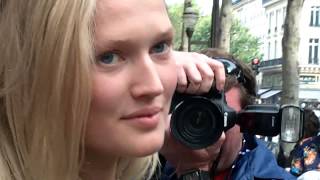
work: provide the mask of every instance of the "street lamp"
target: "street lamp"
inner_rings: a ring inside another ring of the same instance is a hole
[[[191,50],[191,40],[194,30],[194,28],[197,22],[198,18],[198,13],[192,9],[191,3],[189,3],[186,8],[183,15],[183,19],[184,25],[188,39],[188,49],[189,53]]]

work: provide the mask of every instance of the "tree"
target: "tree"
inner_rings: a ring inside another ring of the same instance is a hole
[[[232,24],[232,5],[231,0],[223,0],[222,3],[221,12],[220,10],[219,24],[218,28],[216,28],[219,32],[218,31],[217,43],[217,47],[223,49],[227,52],[230,52],[230,32]]]
[[[220,11],[219,0],[213,0],[213,3],[211,15],[210,36],[210,47],[216,47],[218,46],[219,26],[220,20],[219,22]]]
[[[284,33],[282,41],[283,60],[282,63],[282,74],[283,82],[282,89],[283,93],[281,104],[289,104],[298,105],[299,103],[298,91],[299,89],[298,61],[299,55],[298,57],[300,38],[299,26],[301,10],[304,2],[304,0],[288,0],[286,16],[284,24]]]
[[[286,16],[284,24],[284,33],[282,41],[282,49],[283,53],[282,64],[282,92],[281,103],[282,105],[287,104],[299,106],[299,84],[298,61],[299,55],[298,57],[300,39],[299,24],[301,11],[303,6],[304,0],[288,0]],[[280,148],[285,162],[280,162],[282,166],[288,165],[289,154],[295,144],[294,142],[290,143],[282,141],[280,141]],[[287,118],[282,120],[282,124],[290,124],[294,118]],[[304,126],[301,123],[300,126]],[[296,134],[299,132],[295,132]]]

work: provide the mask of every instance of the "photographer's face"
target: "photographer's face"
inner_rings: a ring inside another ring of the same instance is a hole
[[[234,127],[230,129],[226,132],[225,133],[226,138],[223,145],[223,149],[220,162],[219,162],[218,170],[223,170],[230,167],[238,155],[239,151],[241,150],[242,142],[242,134],[240,131],[240,127],[236,124]],[[232,108],[238,112],[241,110],[241,96],[239,87],[233,87],[225,93],[226,99],[228,106]]]
[[[92,156],[99,154],[108,157],[132,157],[148,155],[155,152],[160,149],[164,141],[165,123],[167,119],[169,106],[177,81],[177,76],[175,62],[172,58],[171,46],[172,38],[172,29],[163,0],[118,0],[114,1],[108,0],[97,0],[97,9],[95,19],[95,25],[94,42],[96,53],[96,64],[93,70],[93,99],[91,105],[90,118],[87,125],[86,144],[87,152]]]

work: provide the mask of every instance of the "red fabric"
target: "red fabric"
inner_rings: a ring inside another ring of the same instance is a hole
[[[220,174],[217,174],[214,178],[214,180],[227,180],[225,178],[228,176],[230,169],[227,169],[221,172],[218,173]]]

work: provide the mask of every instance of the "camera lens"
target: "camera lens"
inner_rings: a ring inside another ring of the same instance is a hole
[[[214,119],[209,119],[214,117],[208,109],[199,109],[199,107],[195,107],[189,106],[190,109],[184,114],[183,113],[182,117],[184,120],[184,124],[188,127],[186,127],[188,131],[189,128],[191,132],[195,132],[193,131],[200,133],[208,131],[210,127],[215,127],[214,123],[215,125]]]
[[[222,122],[223,118],[220,111],[217,106],[208,99],[198,96],[196,97],[188,98],[177,105],[173,112],[171,119],[171,129],[173,136],[177,139],[182,143],[187,146],[194,149],[199,149],[204,148],[212,144],[217,141],[221,134],[223,130],[223,126]]]

